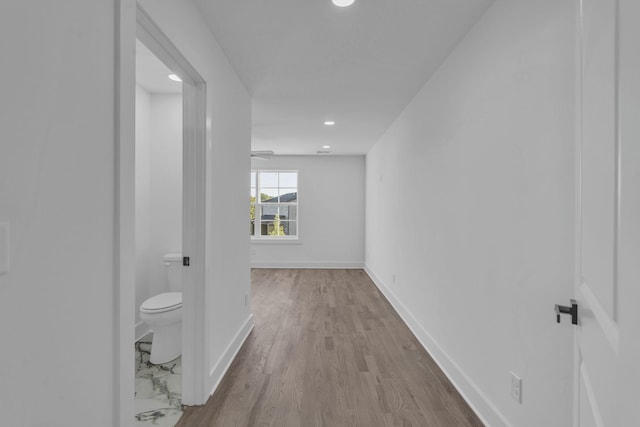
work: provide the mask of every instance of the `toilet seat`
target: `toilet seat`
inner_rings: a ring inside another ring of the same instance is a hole
[[[182,292],[167,292],[151,297],[143,302],[139,309],[143,313],[152,314],[161,313],[175,310],[182,307]]]

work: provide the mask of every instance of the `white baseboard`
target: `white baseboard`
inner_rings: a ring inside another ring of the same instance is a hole
[[[360,269],[364,268],[364,264],[361,262],[328,261],[255,261],[251,263],[251,268],[271,268],[294,269]]]
[[[141,339],[146,335],[151,332],[148,325],[140,320],[135,326],[135,341],[137,342]]]
[[[254,325],[253,319],[254,317],[252,313],[247,319],[243,325],[238,331],[229,345],[225,350],[214,366],[211,370],[209,376],[210,391],[209,396],[213,394],[219,385],[234,359],[247,338],[253,329]]]
[[[438,343],[416,319],[406,307],[373,271],[366,263],[364,269],[373,282],[390,303],[424,348],[431,356],[450,381],[481,420],[488,427],[511,427],[510,423],[482,391],[464,372],[461,368],[443,349]]]

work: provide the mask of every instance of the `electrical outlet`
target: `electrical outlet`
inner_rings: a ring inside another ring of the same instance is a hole
[[[511,397],[519,403],[522,403],[522,379],[518,377],[515,373],[511,372],[510,371],[511,379]]]

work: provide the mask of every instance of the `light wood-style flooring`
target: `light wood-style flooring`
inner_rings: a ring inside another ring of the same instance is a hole
[[[252,311],[255,316],[255,326],[217,390],[204,406],[186,408],[178,427],[221,426],[225,427],[246,426],[308,427],[360,426],[365,427],[388,426],[467,427],[483,425],[368,277],[363,270],[256,269],[252,271]]]

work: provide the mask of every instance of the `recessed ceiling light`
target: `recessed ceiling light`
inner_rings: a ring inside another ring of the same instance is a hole
[[[353,4],[355,0],[332,0],[333,4],[339,7],[345,7],[349,6]]]
[[[322,148],[325,149],[329,149],[332,147],[328,145],[323,145]]]
[[[177,82],[182,82],[182,80],[178,75],[174,74],[169,74],[168,77],[170,79]]]
[[[335,125],[335,121],[326,121],[323,123],[327,126],[331,126]]]

